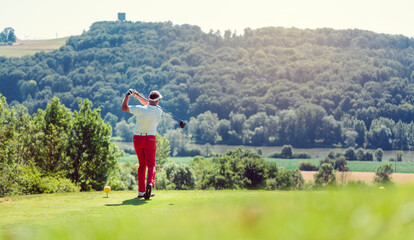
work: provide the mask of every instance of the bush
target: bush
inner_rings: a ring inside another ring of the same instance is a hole
[[[325,163],[332,164],[330,165],[334,166],[334,161],[328,157],[324,158],[326,159],[320,160],[319,166],[320,166]]]
[[[172,188],[169,189],[181,190],[185,190],[194,189],[196,185],[196,179],[193,171],[189,165],[179,164],[174,163],[170,162],[164,166],[164,170],[168,181],[167,186],[167,190],[168,188],[169,190],[168,185],[174,184]]]
[[[336,181],[335,172],[332,165],[327,163],[325,163],[321,165],[319,169],[319,172],[314,175],[315,183],[317,185],[322,186],[327,185],[331,185],[335,183]]]
[[[311,161],[302,161],[300,162],[299,163],[299,169],[303,171],[317,171],[318,169],[318,167],[312,164]]]
[[[298,170],[294,170],[292,171],[291,171],[294,184],[293,185],[293,189],[303,189],[304,184],[305,182],[303,177],[300,171]]]
[[[292,158],[297,159],[297,158],[302,159],[307,159],[311,158],[311,155],[307,153],[293,153]]]
[[[396,155],[397,155],[396,158],[397,161],[399,162],[403,161],[403,152],[402,151],[398,151]]]
[[[42,178],[42,183],[43,193],[53,193],[74,192],[78,192],[80,191],[80,187],[76,185],[69,179],[64,178],[60,178],[44,177],[46,178]]]
[[[335,159],[334,169],[339,171],[342,172],[348,171],[347,161],[346,160],[344,156],[342,156],[340,157]]]
[[[282,158],[282,154],[279,152],[274,152],[267,155],[269,156],[267,157],[272,158]]]
[[[365,157],[364,150],[361,148],[359,148],[356,152],[356,159],[359,161],[365,161]]]
[[[366,152],[365,155],[365,161],[373,161],[373,153],[371,152]]]
[[[298,170],[287,170],[282,168],[278,173],[276,177],[277,178],[271,178],[266,180],[266,185],[265,189],[270,190],[277,190],[275,189],[283,190],[298,189],[302,189],[304,184],[304,180],[302,175],[300,171]]]
[[[275,162],[266,162],[267,178],[275,178],[277,176],[278,170],[277,166]]]
[[[383,154],[383,150],[381,148],[379,148],[377,149],[376,150],[374,153],[376,162],[377,161],[382,161]]]
[[[392,165],[390,164],[379,165],[376,171],[374,179],[374,183],[379,184],[389,183],[391,182],[391,178],[390,176],[393,172]]]
[[[166,175],[165,171],[160,171],[162,172],[158,172],[156,177],[155,180],[155,188],[158,190],[166,190],[167,188],[168,182],[169,182]]]
[[[282,168],[283,169],[280,169],[275,179],[276,183],[276,189],[284,190],[288,190],[293,188],[295,184],[294,181],[291,171],[287,170]]]
[[[350,160],[350,161],[358,159],[357,158],[355,152],[353,148],[349,148],[347,149],[346,150],[344,155],[346,159],[346,160]]]
[[[37,169],[33,166],[26,166],[18,164],[12,166],[7,166],[2,168],[2,172],[0,178],[0,197],[27,194],[55,193],[70,192],[78,192],[81,188],[75,184],[70,180],[65,178],[48,176],[43,177]]]
[[[266,169],[265,164],[263,158],[246,158],[243,160],[244,170],[242,176],[247,179],[247,180],[244,187],[253,188],[255,188],[262,184],[265,179],[265,173]]]
[[[293,149],[291,145],[284,145],[281,150],[281,154],[282,158],[287,159],[291,159],[293,155],[292,156]]]

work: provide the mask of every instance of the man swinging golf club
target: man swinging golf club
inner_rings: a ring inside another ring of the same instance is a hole
[[[161,119],[162,111],[157,105],[162,97],[158,91],[152,91],[149,95],[147,100],[140,96],[137,91],[130,89],[125,96],[122,103],[122,111],[128,112],[138,117],[136,123],[134,130],[133,143],[139,161],[138,176],[138,198],[143,197],[148,200],[151,196],[155,196],[151,192],[154,186],[156,169],[155,170],[156,152],[156,129]],[[143,106],[139,105],[132,106],[128,106],[129,96],[132,95],[138,99]],[[147,184],[145,185],[146,168],[148,168],[147,179]]]

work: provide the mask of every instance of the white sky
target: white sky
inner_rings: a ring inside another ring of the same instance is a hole
[[[64,0],[0,0],[0,32],[6,27],[14,27],[16,36],[20,39],[47,39],[81,34],[83,30],[88,30],[91,24],[97,21],[116,21],[118,12],[125,12],[128,21],[160,22],[170,21],[174,24],[186,24],[199,25],[204,32],[211,30],[237,30],[238,34],[242,34],[244,29],[248,27],[253,29],[270,26],[279,27],[296,27],[302,29],[308,28],[313,29],[327,27],[335,29],[360,29],[373,31],[379,33],[400,34],[410,37],[414,37],[414,0],[408,0],[205,0],[201,1],[195,0]]]

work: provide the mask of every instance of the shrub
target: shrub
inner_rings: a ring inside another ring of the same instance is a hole
[[[267,155],[269,156],[267,157],[272,158],[282,158],[282,154],[279,152],[274,152]]]
[[[303,159],[307,159],[311,158],[311,155],[307,153],[293,153],[292,158],[298,159],[296,158]]]
[[[278,172],[278,170],[277,166],[275,162],[266,162],[267,178],[275,178]]]
[[[288,190],[293,188],[295,184],[294,181],[291,171],[287,170],[282,168],[283,169],[280,169],[275,179],[276,183],[275,188],[276,186],[276,189],[284,190]]]
[[[158,172],[156,177],[155,180],[155,188],[158,190],[163,190],[167,189],[168,181],[165,171],[160,171],[162,172]]]
[[[302,175],[300,171],[298,170],[287,170],[282,168],[278,173],[276,177],[276,178],[267,179],[266,182],[266,189],[269,190],[274,190],[278,189],[281,190],[298,189],[302,189],[304,185],[304,180]]]
[[[365,155],[365,161],[373,161],[373,153],[371,152],[366,152]]]
[[[403,161],[403,152],[402,151],[398,151],[396,155],[396,160],[400,162]]]
[[[255,188],[260,185],[264,181],[265,177],[265,170],[266,172],[265,164],[264,160],[261,158],[245,158],[243,162],[244,167],[243,176],[245,178],[248,180],[245,184],[245,187],[251,188]]]
[[[355,160],[357,159],[354,149],[350,147],[351,148],[346,149],[344,156],[345,156],[346,160]]]
[[[73,183],[71,180],[64,178],[48,176],[43,177],[40,173],[34,166],[26,166],[17,164],[13,166],[9,166],[2,168],[2,171],[0,179],[0,196],[8,196],[26,194],[56,193],[69,192],[76,192],[80,190],[80,187]]]
[[[291,159],[293,155],[292,156],[293,149],[291,145],[284,145],[281,150],[281,157],[285,159]]]
[[[122,181],[118,170],[114,170],[116,171],[111,171],[106,182],[106,185],[111,187],[111,190],[126,190],[127,188],[126,184]]]
[[[374,179],[374,183],[380,184],[389,183],[391,182],[391,177],[389,176],[393,173],[392,165],[390,164],[379,165],[376,171]]]
[[[339,171],[342,172],[348,171],[347,161],[346,160],[344,156],[342,156],[340,157],[335,159],[334,169]]]
[[[381,148],[379,148],[377,149],[376,150],[374,153],[376,162],[377,161],[382,161],[383,154],[383,150]]]
[[[319,172],[314,175],[315,183],[315,184],[320,186],[323,185],[330,185],[335,183],[336,181],[335,172],[332,165],[327,163],[325,163],[321,165],[319,169]]]
[[[358,150],[356,152],[356,159],[359,161],[363,161],[365,160],[365,156],[364,151],[362,148],[358,148]]]
[[[172,189],[179,190],[183,190],[194,189],[196,185],[196,181],[194,173],[190,166],[188,165],[172,163],[169,163],[164,166],[165,173],[168,180],[167,188],[168,189],[168,185],[173,184],[174,184],[174,188]]]
[[[293,189],[302,189],[303,187],[305,182],[303,177],[300,171],[298,170],[294,170],[292,171],[291,171],[294,184],[293,185]]]
[[[300,162],[299,163],[299,169],[303,171],[317,171],[318,169],[318,167],[312,164],[311,161],[302,161]]]
[[[320,166],[325,163],[332,164],[330,165],[334,166],[334,161],[328,157],[324,158],[326,159],[320,160],[319,166]]]

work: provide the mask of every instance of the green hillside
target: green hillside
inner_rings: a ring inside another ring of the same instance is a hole
[[[89,98],[101,111],[102,117],[113,126],[114,134],[129,139],[122,130],[130,127],[133,122],[130,115],[121,111],[120,104],[127,89],[134,88],[145,95],[155,88],[164,96],[161,105],[190,124],[182,131],[173,131],[177,124],[174,120],[165,117],[158,130],[170,139],[188,139],[198,143],[246,145],[277,145],[290,144],[296,147],[333,146],[345,146],[390,149],[414,149],[414,98],[414,48],[414,39],[399,35],[387,35],[361,30],[305,29],[271,27],[256,29],[246,28],[242,34],[229,31],[204,33],[198,26],[186,25],[175,25],[170,22],[160,23],[134,22],[98,22],[80,36],[69,37],[65,46],[56,51],[48,53],[42,52],[30,57],[17,59],[0,58],[0,91],[13,106],[23,104],[31,114],[44,107],[56,95],[68,108],[77,109],[79,100]],[[176,155],[187,155],[192,149],[184,149],[182,142],[176,141],[172,146]]]

